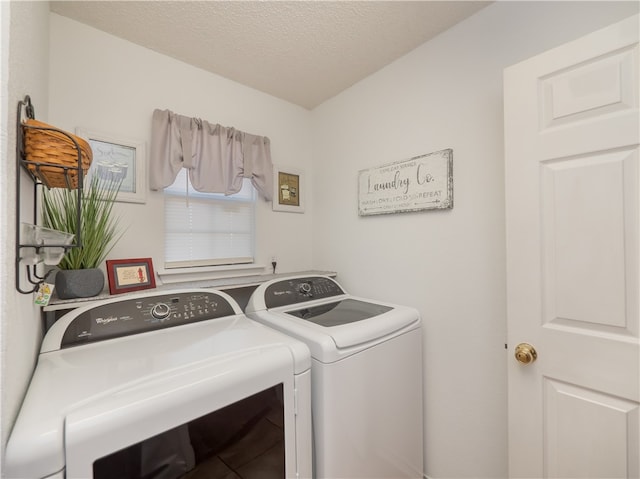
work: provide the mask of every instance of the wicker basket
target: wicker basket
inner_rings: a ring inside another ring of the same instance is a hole
[[[80,148],[82,169],[86,175],[92,160],[92,151],[90,146],[84,139],[64,132],[48,124],[32,119],[28,119],[23,123],[25,154],[25,166],[31,173],[49,188],[56,187],[74,189],[78,188],[78,152],[70,136],[74,139]]]

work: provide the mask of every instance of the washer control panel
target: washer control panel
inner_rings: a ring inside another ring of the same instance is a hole
[[[61,349],[88,343],[192,323],[237,314],[227,299],[213,292],[180,292],[172,294],[133,298],[97,306],[81,313],[71,321],[65,330],[61,342]]]
[[[334,281],[331,278],[314,276],[313,277],[295,278],[279,281],[271,284],[265,289],[264,298],[267,309],[293,304],[302,303],[312,300],[328,298],[345,294],[341,287]]]

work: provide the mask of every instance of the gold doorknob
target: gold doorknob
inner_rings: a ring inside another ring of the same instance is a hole
[[[523,364],[529,364],[534,362],[537,358],[537,353],[534,347],[527,343],[519,343],[515,348],[515,357],[517,361]]]

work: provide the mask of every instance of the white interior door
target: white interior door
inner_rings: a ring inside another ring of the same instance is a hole
[[[640,189],[639,146],[640,140],[638,31],[639,17],[633,17],[516,65],[505,70],[505,129],[507,218],[509,454],[510,477],[537,478],[638,478],[640,474],[640,362],[639,349]],[[537,359],[521,347],[521,363],[513,356],[518,343],[529,343],[537,351]]]

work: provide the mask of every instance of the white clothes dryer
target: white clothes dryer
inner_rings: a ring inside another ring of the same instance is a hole
[[[44,339],[35,371],[5,451],[4,478],[105,478],[110,479],[222,477],[219,468],[230,468],[230,477],[312,477],[310,389],[310,354],[305,344],[248,319],[229,295],[209,288],[138,294],[104,300],[66,314],[51,327]],[[245,440],[249,435],[268,436],[271,454],[268,464],[247,461]]]
[[[312,403],[314,458],[314,475],[317,479],[354,478],[423,478],[423,410],[422,323],[418,311],[412,308],[351,296],[334,280],[325,276],[297,276],[267,282],[259,286],[252,295],[245,310],[248,317],[306,343],[311,350],[312,362]]]

